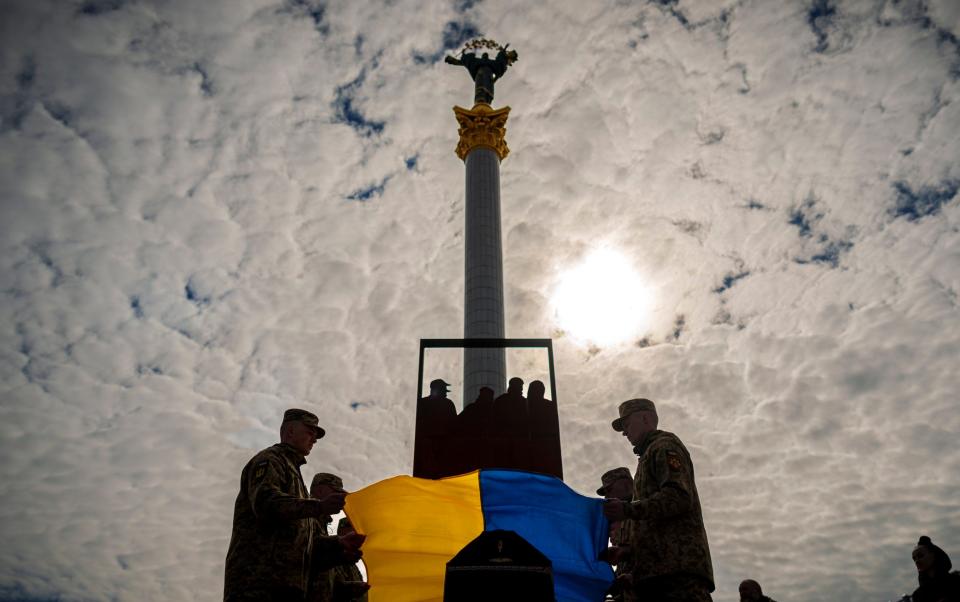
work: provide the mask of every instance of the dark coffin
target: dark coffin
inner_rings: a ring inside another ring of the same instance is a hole
[[[444,602],[551,602],[555,601],[551,561],[525,539],[513,531],[497,530],[484,532],[467,545],[452,559],[447,563],[444,587]]]

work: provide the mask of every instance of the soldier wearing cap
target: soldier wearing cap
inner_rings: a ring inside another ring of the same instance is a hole
[[[632,487],[633,477],[627,467],[619,467],[607,471],[601,477],[601,486],[596,490],[597,494],[609,499],[621,499],[629,502],[632,497]]]
[[[454,425],[456,424],[457,413],[453,402],[446,396],[450,386],[442,379],[436,379],[430,382],[430,395],[419,400],[417,405],[414,459],[414,476],[424,478],[438,478],[455,474],[453,470],[452,443],[455,439]]]
[[[342,567],[349,566],[355,568],[355,561],[342,565],[330,566],[328,559],[315,557],[310,572],[310,582],[307,597],[308,602],[327,602],[331,601],[346,602],[353,599],[353,594],[360,593],[364,595],[368,586],[364,583],[350,587],[337,584]],[[322,472],[314,474],[310,488],[310,496],[315,499],[322,499],[332,494],[344,491],[342,478],[332,473]],[[318,531],[321,537],[329,537],[329,526],[332,522],[331,514],[319,518],[320,525]],[[345,531],[338,529],[336,536],[344,536],[354,530]]]
[[[665,602],[710,602],[714,584],[711,558],[694,477],[694,468],[687,449],[675,434],[657,429],[658,417],[654,403],[648,399],[631,399],[619,405],[619,416],[612,424],[613,428],[628,438],[638,458],[631,502],[609,498],[604,504],[604,513],[610,521],[630,519],[630,546],[627,560],[631,568],[632,592],[639,599],[652,599]]]
[[[612,547],[606,554],[606,559],[616,566],[615,574],[617,579],[608,592],[616,602],[633,600],[629,590],[629,581],[625,576],[631,574],[628,560],[630,521],[626,519],[619,521],[610,522],[610,540]],[[601,487],[597,489],[597,494],[607,499],[623,500],[628,502],[632,499],[633,487],[633,478],[628,468],[624,467],[619,467],[606,471],[601,478]]]
[[[321,562],[329,567],[359,558],[363,536],[356,534],[345,538],[326,537],[321,534],[318,519],[338,512],[342,509],[346,492],[339,489],[320,499],[309,499],[300,470],[316,441],[324,436],[325,430],[319,426],[316,414],[300,409],[289,409],[284,414],[280,432],[280,442],[256,454],[244,467],[234,511],[232,536],[226,556],[224,602],[254,601],[269,602],[305,601],[312,561]]]

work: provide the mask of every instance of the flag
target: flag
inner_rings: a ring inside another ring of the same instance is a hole
[[[347,496],[345,510],[355,529],[367,536],[363,549],[370,587],[369,602],[411,602],[442,601],[446,563],[484,530],[514,530],[551,560],[557,602],[595,602],[602,599],[614,577],[610,564],[596,560],[608,541],[608,523],[603,514],[601,499],[581,496],[555,477],[520,471],[483,469],[462,475],[436,480],[399,476],[379,482]]]

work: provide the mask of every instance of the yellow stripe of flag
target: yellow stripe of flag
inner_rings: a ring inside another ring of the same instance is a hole
[[[400,476],[379,482],[347,496],[345,510],[356,530],[367,535],[363,550],[365,564],[368,568],[369,602],[442,602],[444,577],[447,562],[483,531],[484,526],[479,486],[479,470],[463,475],[437,480]]]

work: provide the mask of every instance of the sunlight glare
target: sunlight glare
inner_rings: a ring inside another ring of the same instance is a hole
[[[651,303],[651,293],[625,256],[611,249],[604,248],[593,252],[580,264],[562,273],[552,301],[558,324],[575,339],[601,346],[611,345],[625,341],[638,334],[647,326]]]

